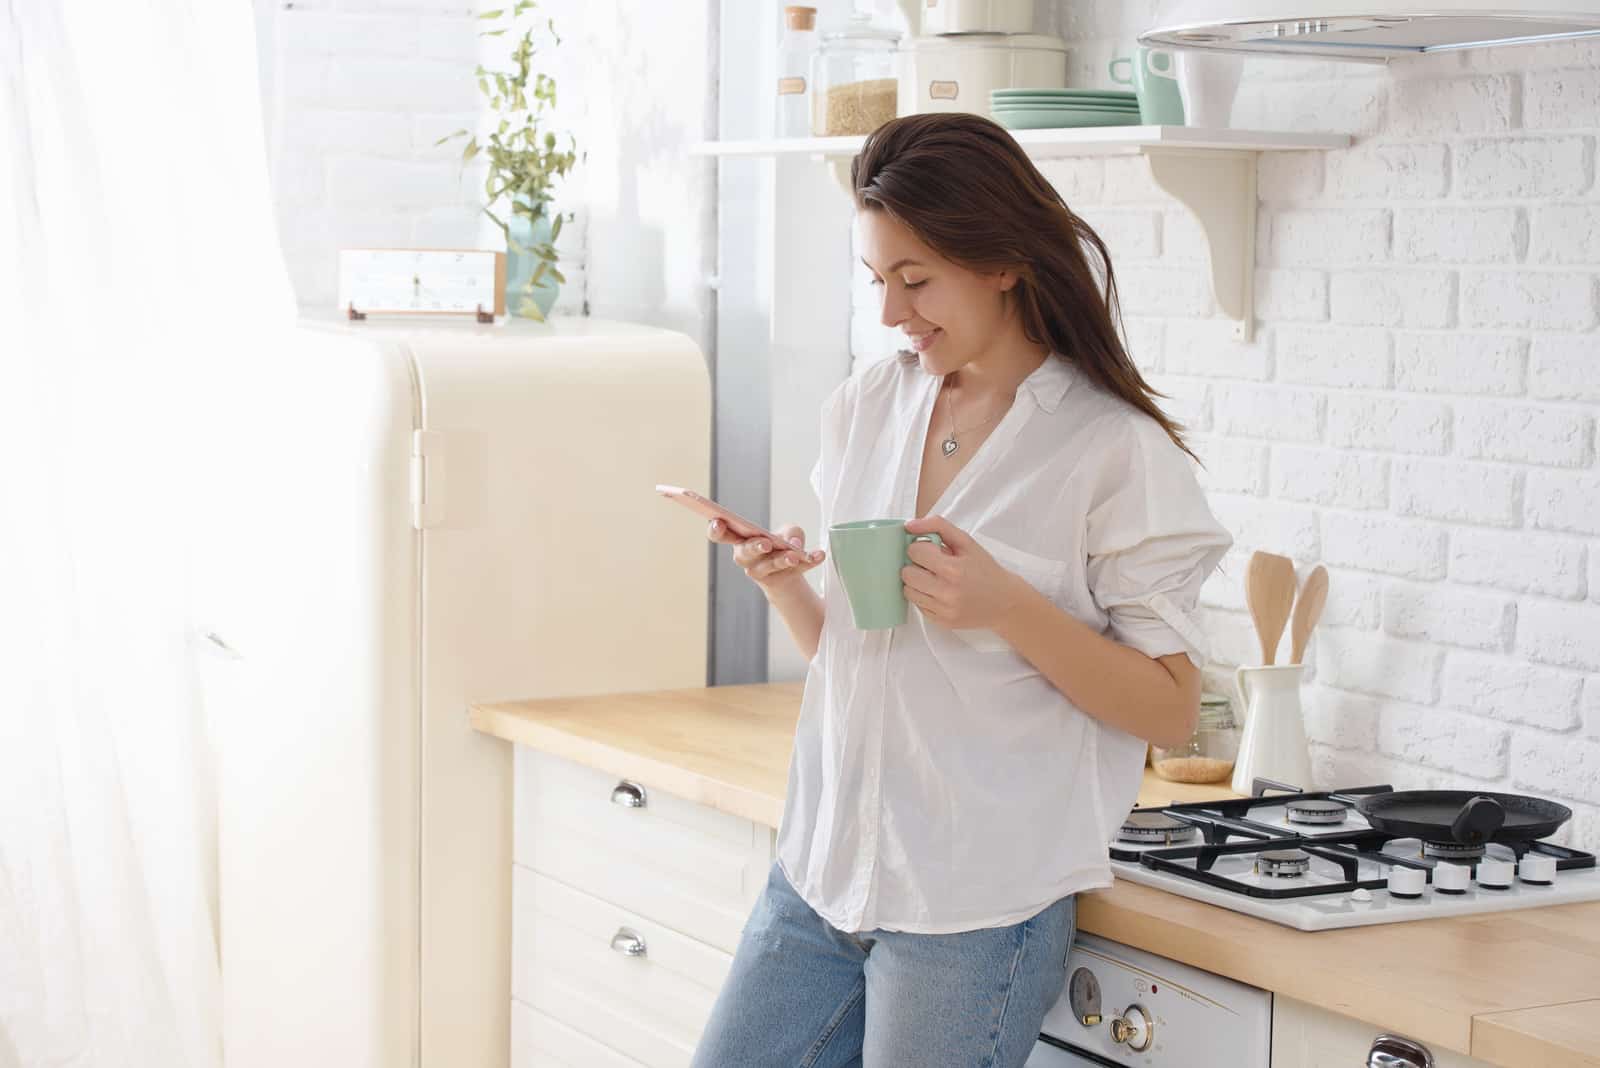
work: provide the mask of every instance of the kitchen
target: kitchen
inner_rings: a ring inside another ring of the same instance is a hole
[[[1310,787],[1323,791],[1446,789],[1533,795],[1572,812],[1536,855],[1575,861],[1600,850],[1600,480],[1596,451],[1598,45],[1582,38],[1448,50],[1372,64],[1307,55],[1246,58],[1225,131],[1263,135],[1232,150],[1211,136],[1221,208],[1161,172],[1169,142],[1100,144],[1029,130],[1044,173],[1106,240],[1117,266],[1130,353],[1194,438],[1211,507],[1237,541],[1200,600],[1211,653],[1206,690],[1238,700],[1233,669],[1263,662],[1244,593],[1252,551],[1289,556],[1301,581],[1320,563],[1331,578],[1301,692]],[[461,722],[452,759],[487,760],[510,882],[487,896],[451,887],[485,913],[467,937],[494,941],[508,988],[483,1018],[452,1015],[443,1027],[485,1033],[509,1063],[681,1064],[770,859],[803,662],[724,552],[674,575],[671,622],[620,624],[599,605],[626,594],[597,580],[593,620],[657,649],[627,675],[604,664],[633,652],[622,638],[552,683],[524,684],[512,640],[494,644],[495,668],[479,680],[439,679]],[[550,54],[565,94],[555,111],[588,154],[571,176],[573,219],[555,240],[565,278],[553,315],[663,327],[672,388],[701,423],[673,444],[672,471],[629,470],[632,482],[690,484],[752,518],[814,527],[818,405],[837,382],[897,349],[855,260],[834,147],[775,147],[773,96],[762,91],[781,51],[781,4],[725,4],[671,11],[616,5],[545,4],[574,46]],[[1079,926],[1089,936],[1242,985],[1276,1064],[1362,1063],[1383,1032],[1426,1045],[1438,1065],[1593,1063],[1595,906],[1567,905],[1412,922],[1305,931],[1126,877],[1084,898]],[[278,237],[299,306],[326,320],[336,304],[338,248],[504,248],[456,180],[461,146],[434,147],[480,106],[453,71],[473,62],[477,25],[445,3],[299,3],[256,8]],[[1134,54],[1141,33],[1174,23],[1175,4],[1038,2],[1029,29],[1066,42],[1066,86],[1116,92],[1111,61]],[[300,1008],[270,972],[218,997],[264,1059],[307,1061],[340,1026],[311,986]],[[426,1022],[347,1046],[341,1063],[386,1063],[370,1049],[409,1049],[415,1027],[431,1064],[429,1000],[451,994],[424,978],[342,995],[350,1018],[410,1000]],[[650,494],[616,513],[639,521],[638,580],[653,557],[698,560],[703,528]],[[228,888],[253,875],[267,910],[273,879],[222,858],[222,944],[288,946],[293,924],[228,913]],[[1049,1018],[1046,1033],[1081,1046],[1087,1014],[1107,1041],[1131,998],[1097,967],[1101,1009]],[[702,684],[775,688],[653,703],[578,704],[575,694],[693,688]],[[604,959],[563,987],[536,962],[585,951],[601,923]],[[367,907],[331,848],[307,865],[345,908]],[[1140,804],[1214,801],[1150,771]],[[439,618],[463,625],[505,593],[484,582]],[[648,977],[600,1005],[587,984],[632,964]],[[1208,828],[1253,817],[1200,807],[1177,819],[1209,846]],[[546,543],[553,558],[597,563],[611,550],[574,539]],[[336,790],[279,828],[286,857]],[[46,1063],[26,1026],[6,1026],[21,1063]],[[472,470],[476,457],[442,435],[441,470]],[[357,756],[376,740],[352,729],[323,751]],[[817,4],[819,30],[844,26],[851,4]],[[705,870],[662,876],[672,842]],[[556,405],[541,416],[575,441],[585,426]],[[250,651],[249,640],[218,624],[216,648]],[[1238,2],[1196,16],[1243,19],[1260,5]],[[896,4],[867,5],[881,26],[905,25]],[[368,755],[376,798],[395,769]],[[400,337],[408,327],[373,316],[371,336]],[[339,833],[357,834],[371,809],[350,809]],[[402,958],[379,954],[363,966],[387,976]],[[310,702],[292,729],[307,733],[320,710]],[[358,323],[317,327],[344,338]]]

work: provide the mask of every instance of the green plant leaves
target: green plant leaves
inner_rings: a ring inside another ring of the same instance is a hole
[[[441,138],[438,145],[457,137],[469,137],[462,154],[462,166],[481,154],[487,160],[483,211],[505,235],[508,247],[521,254],[533,254],[539,259],[530,286],[549,276],[564,284],[554,243],[561,233],[562,223],[574,216],[549,211],[555,181],[565,176],[580,158],[573,133],[565,131],[565,149],[555,132],[541,128],[557,101],[557,82],[548,73],[534,69],[536,24],[524,26],[509,54],[510,69],[495,70],[478,63],[473,73],[479,90],[496,116],[496,125],[483,142],[464,129]],[[478,14],[478,19],[489,22],[505,19],[503,26],[480,31],[480,36],[495,37],[517,31],[521,16],[538,7],[537,0],[517,0],[513,5]],[[543,215],[551,219],[549,240],[528,248],[513,239],[508,220],[520,218],[533,222]],[[519,313],[543,320],[535,305],[525,300]],[[551,17],[543,24],[557,47],[562,43]],[[492,205],[509,199],[506,218],[496,213]]]

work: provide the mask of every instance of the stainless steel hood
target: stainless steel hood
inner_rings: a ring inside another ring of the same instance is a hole
[[[1541,0],[1525,9],[1507,7],[1502,0],[1269,0],[1199,0],[1181,5],[1166,4],[1160,24],[1138,36],[1142,44],[1266,55],[1305,55],[1370,62],[1429,52],[1600,36],[1600,0]]]

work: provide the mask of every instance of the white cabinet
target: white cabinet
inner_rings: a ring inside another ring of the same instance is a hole
[[[775,852],[775,834],[770,828],[547,754],[519,747],[516,754],[516,811],[513,877],[513,1068],[567,1065],[670,1068],[687,1065],[729,967],[743,926],[765,884]]]
[[[516,1068],[638,1068],[638,1062],[617,1052],[577,1030],[513,998],[511,1006],[511,1064]]]
[[[1290,1068],[1348,1068],[1366,1064],[1373,1041],[1385,1029],[1277,994],[1273,1003],[1272,1065]],[[1488,1063],[1423,1041],[1433,1055],[1435,1068],[1493,1068]]]

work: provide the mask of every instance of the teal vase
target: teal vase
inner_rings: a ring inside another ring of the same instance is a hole
[[[505,303],[508,314],[539,320],[546,318],[559,293],[560,286],[552,272],[553,264],[547,264],[538,283],[529,284],[542,261],[534,250],[550,241],[552,229],[549,216],[542,211],[532,218],[514,211],[508,219],[508,237]]]

